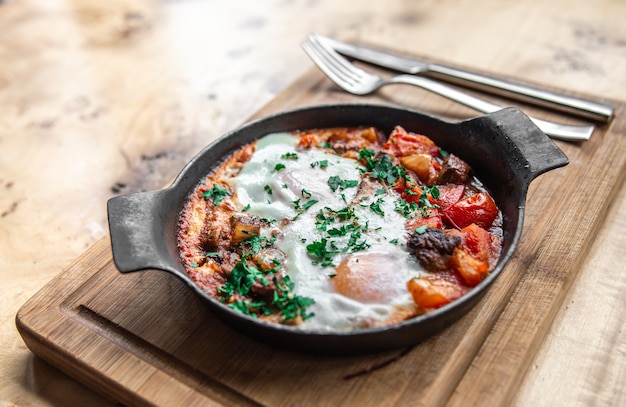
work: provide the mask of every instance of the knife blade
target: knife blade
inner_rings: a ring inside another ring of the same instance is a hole
[[[338,52],[348,57],[361,61],[400,72],[417,75],[422,75],[486,92],[514,99],[568,113],[584,118],[602,122],[609,122],[614,113],[614,107],[607,105],[514,82],[443,65],[425,62],[392,54],[386,51],[340,41],[329,37],[322,36],[318,34],[318,38]]]

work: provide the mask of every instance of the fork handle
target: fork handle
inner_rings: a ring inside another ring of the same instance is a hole
[[[465,93],[448,86],[432,80],[421,77],[409,75],[399,75],[390,78],[385,82],[390,83],[400,83],[413,85],[430,91],[483,113],[490,113],[501,110],[503,107]],[[558,139],[572,141],[582,141],[589,140],[594,130],[594,125],[582,126],[561,124],[535,118],[528,116],[545,134]]]

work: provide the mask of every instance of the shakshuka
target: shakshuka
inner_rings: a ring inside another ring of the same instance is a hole
[[[269,134],[237,150],[200,181],[188,198],[179,218],[178,245],[185,269],[194,282],[209,295],[239,312],[274,323],[294,325],[302,329],[343,331],[390,325],[433,310],[460,298],[485,278],[494,267],[501,251],[502,233],[502,215],[491,196],[475,176],[469,165],[457,156],[440,148],[428,137],[397,126],[388,136],[375,128],[331,128]]]

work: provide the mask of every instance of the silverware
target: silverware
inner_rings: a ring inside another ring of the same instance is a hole
[[[364,95],[369,94],[388,84],[408,84],[420,87],[484,113],[491,113],[502,109],[503,107],[472,96],[432,80],[412,75],[398,75],[386,79],[358,68],[319,39],[315,33],[309,35],[307,39],[300,44],[305,51],[317,65],[333,82],[346,91],[358,95]],[[552,137],[564,140],[577,141],[589,140],[595,126],[579,126],[560,124],[530,117],[533,122],[546,134]]]
[[[451,67],[402,57],[370,48],[343,42],[330,38],[318,35],[318,40],[327,44],[336,51],[351,58],[408,74],[418,74],[491,93],[508,97],[582,117],[602,122],[608,122],[614,114],[614,108],[608,105],[557,93],[505,80],[495,78]]]

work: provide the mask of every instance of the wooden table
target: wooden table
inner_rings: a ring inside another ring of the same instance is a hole
[[[0,242],[0,268],[4,291],[0,314],[0,400],[10,405],[108,405],[112,403],[31,354],[14,327],[17,310],[68,264],[107,234],[105,203],[111,195],[162,188],[208,140],[240,124],[313,67],[297,43],[310,31],[372,43],[558,88],[624,101],[626,86],[626,29],[622,24],[626,3],[614,1],[525,1],[512,4],[486,0],[467,2],[315,2],[250,1],[210,2],[159,2],[146,0],[95,2],[77,0],[52,2],[24,1],[0,2]],[[584,265],[567,284],[571,287],[542,342],[536,344],[530,366],[515,396],[517,405],[622,405],[626,403],[625,310],[626,275],[622,258],[626,253],[626,188],[616,188],[615,196]]]

